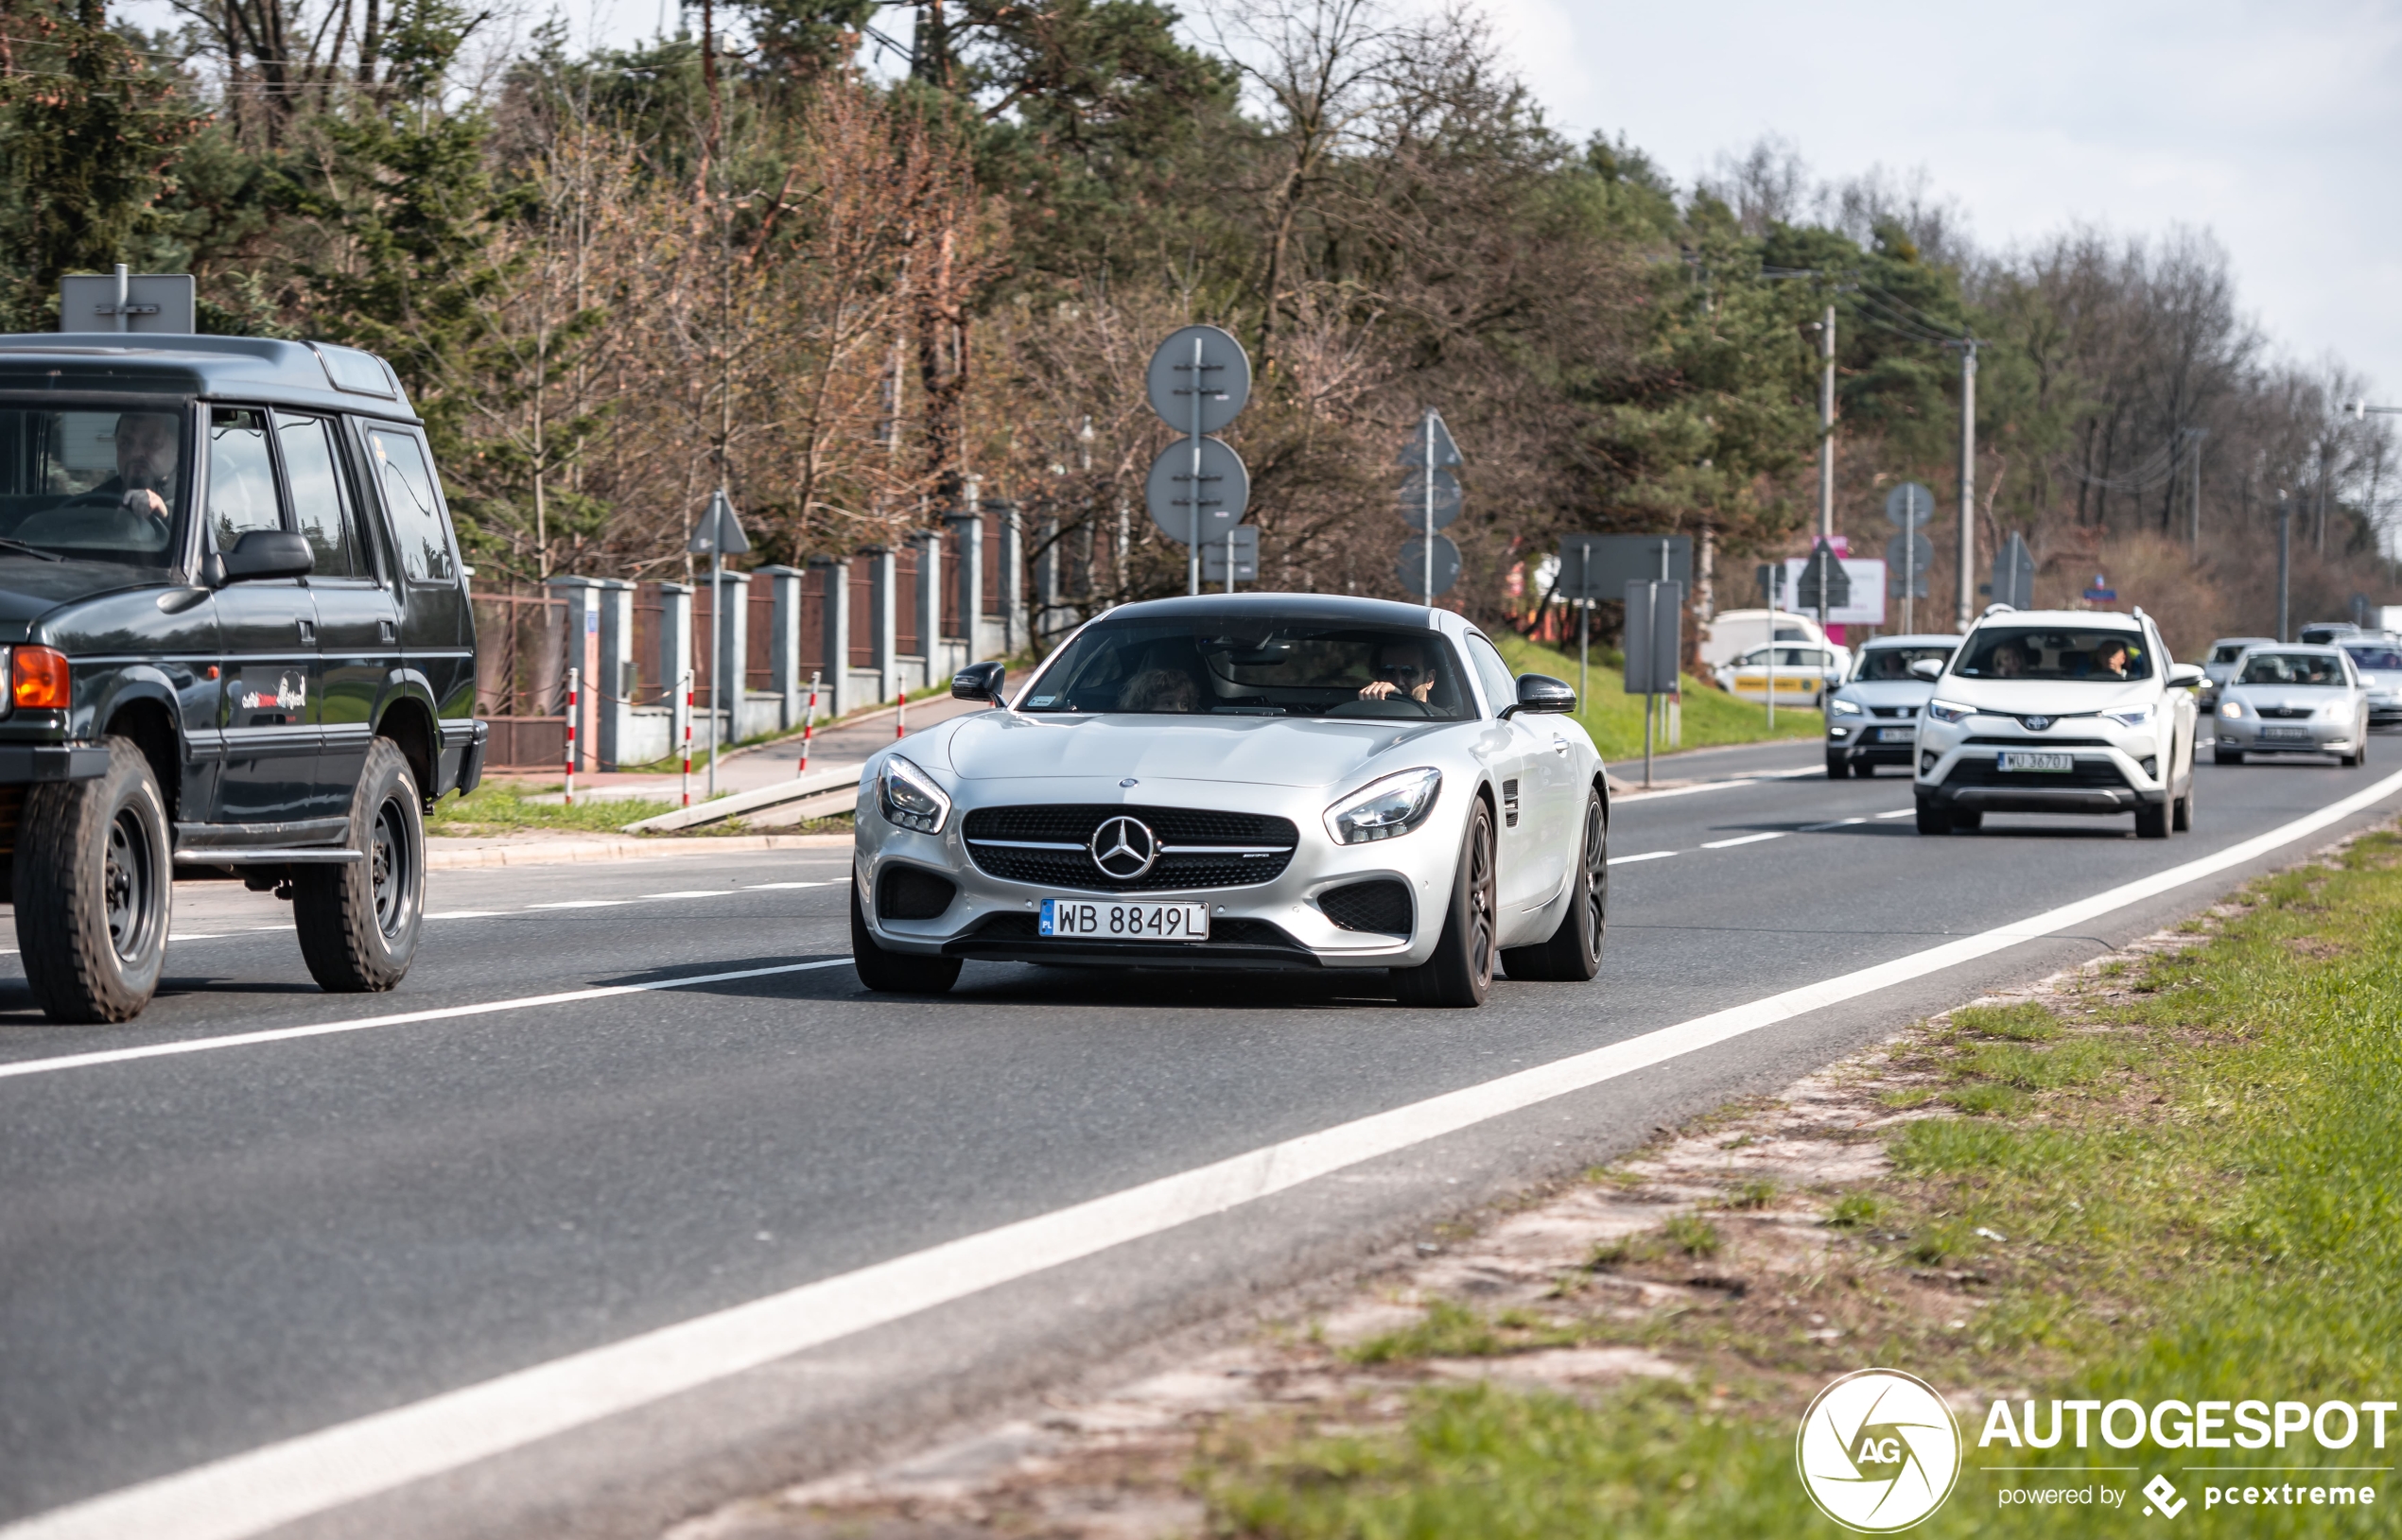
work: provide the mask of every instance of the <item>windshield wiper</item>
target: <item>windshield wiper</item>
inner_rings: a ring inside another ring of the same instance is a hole
[[[61,555],[9,537],[0,537],[0,549],[28,555],[54,562],[62,562],[68,559]]]

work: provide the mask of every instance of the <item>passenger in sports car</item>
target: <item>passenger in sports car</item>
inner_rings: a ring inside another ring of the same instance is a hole
[[[1192,713],[1199,710],[1199,695],[1192,677],[1184,671],[1154,666],[1138,674],[1119,692],[1115,704],[1119,711],[1152,713]]]
[[[1414,642],[1387,643],[1377,653],[1378,679],[1364,686],[1359,692],[1362,699],[1384,700],[1401,692],[1420,703],[1426,702],[1436,682],[1434,673],[1426,667],[1423,649]]]

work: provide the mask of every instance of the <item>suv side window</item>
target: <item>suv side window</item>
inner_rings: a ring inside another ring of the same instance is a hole
[[[232,551],[244,533],[283,528],[264,412],[244,408],[216,408],[211,415],[209,480],[205,510],[219,551]]]
[[[423,446],[413,435],[380,424],[367,424],[365,430],[374,477],[387,513],[404,573],[411,580],[448,583],[454,580],[448,533],[433,476]]]
[[[1488,700],[1488,715],[1496,715],[1514,703],[1517,698],[1514,680],[1506,662],[1491,643],[1480,635],[1471,634],[1468,639],[1468,651]]]
[[[330,433],[331,424],[321,418],[287,416],[279,411],[274,419],[296,519],[314,554],[314,576],[333,578],[354,578],[365,575],[366,561],[357,540]]]

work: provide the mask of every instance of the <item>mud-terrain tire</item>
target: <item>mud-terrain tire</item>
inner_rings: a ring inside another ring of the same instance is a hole
[[[1490,806],[1480,798],[1475,798],[1456,866],[1454,883],[1436,947],[1426,963],[1393,971],[1400,1001],[1408,1007],[1471,1008],[1483,1005],[1490,988],[1497,954],[1497,874],[1493,820]]]
[[[97,778],[36,784],[26,793],[12,865],[16,935],[28,983],[44,1013],[54,1022],[90,1024],[126,1021],[142,1012],[157,991],[171,918],[172,870],[167,814],[155,776],[143,752],[128,738],[109,737],[107,770]]]
[[[365,854],[359,862],[298,867],[293,879],[295,924],[305,961],[319,985],[329,993],[388,992],[403,979],[410,964],[423,925],[426,858],[421,795],[407,757],[392,739],[374,739],[349,810],[349,848]]]

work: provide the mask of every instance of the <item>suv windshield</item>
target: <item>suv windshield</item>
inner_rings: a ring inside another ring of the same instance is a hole
[[[2334,655],[2317,653],[2254,652],[2245,660],[2237,683],[2340,687],[2348,684],[2340,662]]]
[[[1972,678],[2115,683],[2151,678],[2151,664],[2142,633],[2121,629],[2083,631],[2023,628],[1980,628],[1966,644],[1966,656],[1954,668],[1957,675]]]
[[[1904,647],[1871,647],[1863,653],[1854,681],[1895,682],[1915,679],[1909,671],[1909,665],[1923,660],[1948,661],[1955,649],[1943,646]]]
[[[42,555],[154,567],[169,564],[174,523],[183,510],[186,414],[174,407],[135,408],[0,407],[0,558]]]
[[[1475,715],[1460,666],[1449,643],[1430,631],[1318,621],[1293,621],[1254,614],[1101,623],[1087,629],[1043,670],[1018,709],[1030,713],[1129,713],[1460,720]]]

